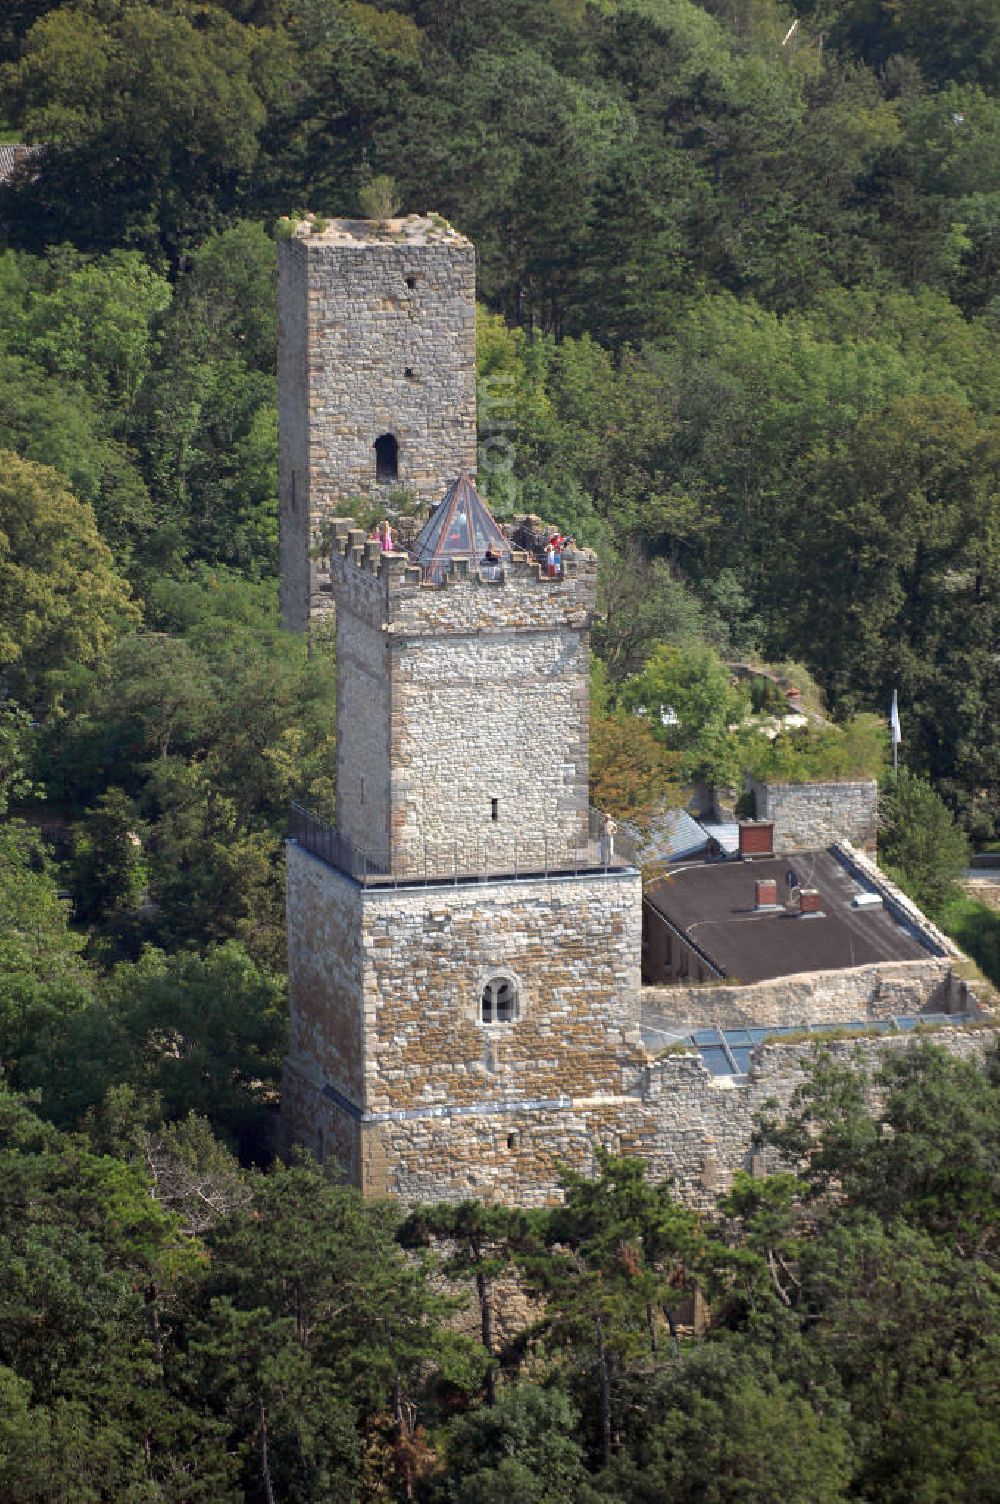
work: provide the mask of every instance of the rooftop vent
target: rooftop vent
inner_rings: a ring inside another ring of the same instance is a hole
[[[854,895],[851,901],[853,909],[880,909],[884,906],[882,896],[876,892],[864,891]]]
[[[765,821],[745,821],[739,823],[739,854],[742,859],[757,856],[769,856],[773,854],[773,822]]]

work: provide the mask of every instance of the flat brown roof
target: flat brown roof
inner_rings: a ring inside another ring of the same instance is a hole
[[[681,863],[647,890],[645,900],[700,951],[723,977],[748,983],[803,972],[842,969],[882,961],[924,960],[938,952],[884,908],[856,909],[850,905],[855,894],[871,890],[854,877],[830,850],[817,850],[749,861],[733,860]],[[781,909],[755,911],[755,883],[768,877],[777,880],[779,904],[785,903],[792,885],[819,890],[821,914],[800,918]]]

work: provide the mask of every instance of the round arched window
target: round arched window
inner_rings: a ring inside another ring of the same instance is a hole
[[[480,1002],[480,1019],[483,1024],[501,1024],[513,1022],[518,1017],[518,997],[516,985],[511,977],[503,975],[497,975],[490,978],[483,987]]]

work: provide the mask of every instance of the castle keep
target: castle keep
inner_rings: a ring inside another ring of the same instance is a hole
[[[498,528],[475,489],[474,288],[472,246],[438,219],[414,217],[381,225],[302,223],[279,248],[282,604],[287,625],[299,630],[331,603],[335,606],[337,674],[337,828],[297,810],[286,852],[291,1025],[281,1104],[285,1137],[338,1162],[361,1189],[410,1201],[475,1197],[530,1205],[558,1195],[560,1164],[589,1170],[595,1145],[646,1156],[655,1175],[672,1175],[688,1199],[708,1202],[737,1166],[749,1164],[752,1115],[768,1099],[790,1100],[808,1053],[801,1027],[864,1021],[893,1033],[864,1043],[869,1056],[901,1046],[900,1017],[939,1014],[954,1048],[974,1054],[979,1037],[948,1022],[970,1002],[950,965],[954,952],[858,852],[832,847],[825,861],[799,862],[811,904],[792,915],[775,898],[786,869],[756,883],[730,862],[726,886],[710,880],[717,853],[690,853],[685,885],[669,880],[650,909],[661,986],[641,987],[643,893],[639,871],[607,842],[588,807],[589,638],[597,591],[594,555],[570,548],[556,571]],[[348,498],[386,499],[401,487],[437,508],[406,552],[387,549],[338,512]],[[680,895],[708,891],[719,930],[754,939],[754,955],[813,954],[808,935],[825,936],[825,970],[778,976],[762,962],[753,985],[738,985],[749,951],[704,943],[705,915],[678,911]]]
[[[362,1188],[416,1199],[449,1194],[524,1197],[545,1165],[536,1195],[550,1195],[557,1159],[586,1156],[593,1131],[585,1104],[609,1111],[643,1062],[638,1029],[641,881],[636,870],[603,859],[588,829],[587,782],[589,628],[595,593],[595,560],[586,554],[568,558],[561,578],[547,578],[536,561],[516,553],[500,568],[481,570],[458,558],[441,584],[427,583],[423,571],[340,521],[333,523],[329,575],[335,605],[338,676],[338,825],[335,834],[302,820],[287,853],[292,1028],[282,1107],[296,1135],[323,1155],[335,1155]]]

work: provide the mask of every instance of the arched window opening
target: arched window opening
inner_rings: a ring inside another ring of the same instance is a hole
[[[518,1017],[518,999],[515,984],[509,977],[496,976],[489,979],[483,988],[480,1006],[481,1020],[484,1024],[505,1023],[513,1022]]]
[[[398,480],[398,443],[396,438],[392,433],[382,435],[376,439],[374,447],[376,459],[376,481],[380,483]]]

